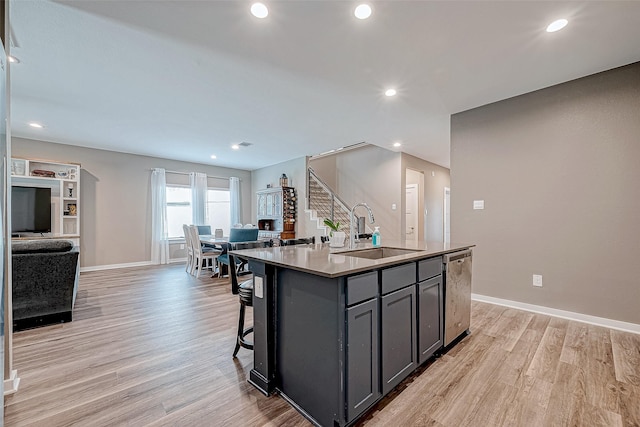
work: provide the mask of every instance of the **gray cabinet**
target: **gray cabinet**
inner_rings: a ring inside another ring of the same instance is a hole
[[[442,299],[443,286],[442,275],[439,275],[430,279],[418,283],[418,308],[417,312],[418,320],[418,363],[421,364],[428,360],[438,349],[442,347],[443,326]]]
[[[415,284],[383,296],[381,300],[381,333],[382,393],[386,394],[411,373],[417,366],[416,358],[417,354],[416,347],[416,288]]]
[[[377,400],[381,395],[379,380],[379,368],[378,299],[375,298],[347,309],[346,320],[347,334],[347,346],[346,357],[347,361],[346,386],[346,395],[347,405],[346,418],[348,422],[354,419]]]

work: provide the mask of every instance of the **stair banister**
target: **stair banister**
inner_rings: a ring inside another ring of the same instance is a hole
[[[308,167],[308,180],[307,184],[308,188],[308,198],[307,203],[309,207],[311,203],[310,199],[311,199],[310,183],[312,178],[326,191],[331,198],[330,217],[331,220],[334,221],[335,213],[335,206],[336,202],[347,214],[350,210],[345,202],[323,181],[315,172],[311,167]]]

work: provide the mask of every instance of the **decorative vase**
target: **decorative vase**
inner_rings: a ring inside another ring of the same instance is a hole
[[[346,236],[346,233],[338,231],[335,231],[329,240],[329,246],[332,247],[343,247]]]

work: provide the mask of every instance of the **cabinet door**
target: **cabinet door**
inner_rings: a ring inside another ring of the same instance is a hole
[[[385,395],[411,373],[417,367],[416,358],[416,288],[415,284],[389,294],[382,297],[381,315],[382,377],[382,391]]]
[[[273,193],[267,193],[266,196],[266,216],[273,216],[274,204],[274,197]]]
[[[421,364],[430,358],[442,345],[443,322],[442,321],[442,276],[439,275],[428,280],[422,281],[418,285],[418,363]]]
[[[346,378],[347,422],[352,420],[375,402],[381,396],[379,380],[379,363],[378,359],[379,349],[378,322],[378,299],[375,298],[347,309],[346,323],[347,321],[347,344],[346,349],[347,367]]]
[[[283,200],[282,193],[278,192],[279,193],[274,193],[273,207],[274,211],[274,216],[275,216],[279,217],[283,215],[283,206],[282,208]]]
[[[258,216],[261,217],[266,215],[266,195],[262,194],[258,194],[257,199],[258,212]]]

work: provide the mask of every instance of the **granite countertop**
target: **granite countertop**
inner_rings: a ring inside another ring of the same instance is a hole
[[[351,256],[344,253],[353,250],[373,248],[372,243],[358,243],[354,249],[349,249],[348,244],[341,248],[330,248],[328,244],[302,245],[267,248],[260,248],[232,251],[232,253],[250,259],[258,260],[268,264],[284,267],[325,277],[332,278],[348,275],[359,272],[371,270],[458,251],[473,247],[473,244],[466,244],[435,242],[412,242],[388,241],[383,244],[383,248],[395,248],[416,250],[415,252],[379,259],[370,259]]]

